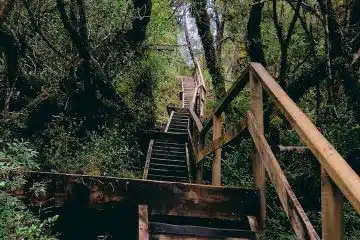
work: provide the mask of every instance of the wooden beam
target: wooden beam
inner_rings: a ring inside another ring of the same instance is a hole
[[[251,69],[258,80],[262,82],[262,84],[289,121],[300,137],[315,155],[331,178],[339,188],[344,195],[350,202],[359,215],[360,213],[360,178],[357,174],[334,148],[325,138],[311,121],[290,98],[274,79],[260,63],[251,63]]]
[[[212,142],[199,152],[196,159],[197,163],[199,163],[207,156],[211,154],[218,149],[230,144],[238,138],[243,132],[247,127],[247,119],[241,119],[234,129],[231,129],[231,130],[227,132],[219,138]]]
[[[164,132],[168,132],[169,127],[173,116],[174,114],[174,110],[172,110],[170,116],[168,120],[168,122],[164,131]]]
[[[214,158],[212,162],[212,185],[219,186],[221,186],[221,154],[222,150],[223,149],[219,148],[214,152]],[[221,116],[218,116],[214,115],[214,121],[213,119],[214,124],[213,135],[213,140],[215,140],[221,137],[222,133],[222,127]]]
[[[235,82],[234,82],[232,86],[228,91],[226,95],[218,105],[208,121],[206,121],[206,123],[203,128],[203,129],[200,134],[201,135],[206,135],[206,134],[212,126],[213,122],[213,116],[220,116],[229,105],[238,95],[245,87],[247,85],[249,78],[249,72],[247,68],[245,71],[243,71],[239,79]]]
[[[103,177],[80,175],[49,173],[29,172],[25,174],[29,182],[38,182],[43,183],[46,189],[53,189],[42,195],[37,195],[31,192],[32,185],[27,184],[24,188],[12,193],[13,195],[18,196],[35,206],[49,207],[54,206],[60,207],[69,202],[81,202],[82,206],[94,208],[102,208],[106,205],[114,205],[124,201],[128,201],[135,205],[148,205],[149,210],[149,214],[173,215],[227,219],[234,219],[243,218],[249,215],[258,215],[259,211],[258,207],[259,203],[257,190],[249,189],[245,189],[181,183],[154,181],[135,179],[126,179],[111,177]],[[54,198],[53,202],[48,200]]]
[[[187,168],[188,176],[188,180],[191,184],[192,181],[191,172],[190,160],[190,156],[189,152],[188,143],[185,143],[186,157]]]
[[[266,210],[266,177],[264,163],[258,150],[252,155],[252,165],[254,181],[255,186],[259,189],[260,195],[260,206],[259,229],[259,233],[262,235],[265,228]],[[249,81],[250,79],[250,85],[251,111],[254,116],[254,122],[262,135],[264,132],[263,94],[263,90],[260,81],[254,78],[253,74],[250,71]]]
[[[207,88],[206,90],[206,85],[204,79],[200,65],[198,62],[197,60],[195,64],[198,71],[198,72],[200,79],[200,85],[202,85],[205,92],[206,94]]]
[[[196,167],[196,183],[198,184],[202,184],[203,182],[203,176],[204,166],[202,161],[200,164],[195,163]],[[204,148],[205,141],[205,137],[203,136],[199,136],[199,148],[200,150]],[[195,157],[196,158],[198,154],[196,154]],[[196,159],[195,160],[196,162]]]
[[[342,212],[343,204],[343,197],[340,191],[327,174],[325,170],[322,167],[321,174],[321,194],[322,216],[322,239],[327,240],[341,240],[344,238],[343,219],[343,210]]]
[[[211,239],[217,239],[238,238],[255,239],[255,233],[251,231],[247,230],[224,229],[205,227],[199,226],[181,225],[177,225],[162,223],[150,223],[150,230],[151,234],[166,234],[188,236],[207,237]],[[178,238],[181,239],[183,238]]]
[[[152,152],[153,145],[155,140],[151,139],[149,145],[147,153],[146,161],[143,175],[143,179],[147,179],[150,163],[151,156]]]
[[[201,121],[194,111],[193,110],[191,107],[189,110],[190,116],[194,122],[196,127],[197,128],[199,132],[201,132],[203,128]]]
[[[139,205],[138,209],[139,217],[139,235],[138,239],[141,240],[149,240],[149,235],[148,218],[148,209],[147,205]]]
[[[148,131],[144,131],[144,135],[149,137],[150,139],[165,140],[171,140],[180,141],[184,142],[187,141],[188,137],[187,133],[180,133],[168,132],[158,131],[146,130]]]
[[[285,175],[282,170],[263,134],[258,128],[255,122],[255,118],[249,110],[248,115],[248,120],[249,130],[258,152],[262,160],[271,181],[274,185],[276,191],[280,200],[282,207],[290,221],[294,231],[296,234],[298,239],[303,239],[318,240],[320,239],[297,199],[288,182]]]

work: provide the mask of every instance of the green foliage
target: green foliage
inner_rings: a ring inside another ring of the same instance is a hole
[[[51,235],[49,230],[57,219],[57,216],[41,221],[28,210],[21,201],[7,193],[16,190],[25,184],[24,177],[21,172],[25,170],[38,170],[40,165],[36,162],[37,152],[30,148],[30,144],[28,142],[20,141],[13,141],[15,142],[5,144],[3,151],[0,152],[0,171],[1,175],[0,182],[0,239],[13,240],[21,239],[38,240],[50,240],[55,239]],[[42,190],[37,188],[38,184],[32,187],[32,191],[40,191]]]

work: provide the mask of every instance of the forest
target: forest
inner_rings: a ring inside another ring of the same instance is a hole
[[[251,62],[262,63],[289,96],[312,121],[318,129],[343,157],[356,173],[360,172],[360,0],[95,0],[0,0],[0,221],[0,239],[61,239],[61,235],[52,228],[58,219],[57,215],[45,219],[10,193],[26,182],[23,172],[32,171],[67,173],[137,179],[142,177],[149,141],[144,135],[145,130],[161,131],[166,127],[169,115],[166,109],[170,106],[180,106],[181,76],[192,76],[198,61],[203,69],[207,89],[204,119],[208,119],[234,83],[240,78]],[[264,134],[277,158],[293,190],[317,232],[321,234],[321,197],[320,164],[267,94],[264,94]],[[246,135],[236,142],[223,148],[221,159],[223,186],[252,187],[251,158],[255,148],[251,138]],[[267,211],[265,239],[297,239],[286,216],[281,208],[273,185],[267,180]],[[246,114],[249,108],[250,90],[246,87],[224,112],[223,121],[226,128]],[[344,240],[360,240],[360,218],[349,202],[344,201]],[[207,160],[204,164],[204,184],[211,184],[211,163]],[[41,184],[33,185],[32,190],[39,194],[47,190]],[[113,239],[106,236],[99,236],[98,239]]]

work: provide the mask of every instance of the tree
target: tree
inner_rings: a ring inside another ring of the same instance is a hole
[[[214,41],[213,36],[211,32],[210,25],[210,18],[208,14],[206,9],[206,5],[207,1],[205,0],[191,0],[192,14],[194,16],[198,30],[202,43],[207,67],[211,76],[215,95],[217,101],[221,101],[226,94],[225,84],[225,80],[223,75],[219,61],[219,56],[217,56],[216,51],[214,45]]]

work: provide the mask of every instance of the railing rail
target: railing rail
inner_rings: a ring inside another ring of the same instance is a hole
[[[322,222],[323,228],[322,235],[323,239],[343,239],[342,214],[342,193],[349,201],[357,212],[360,213],[360,178],[335,149],[318,130],[308,117],[303,113],[260,63],[251,63],[249,67],[233,85],[199,133],[199,138],[203,140],[212,126],[214,133],[222,133],[222,126],[219,121],[221,115],[235,98],[244,88],[249,81],[250,83],[251,108],[247,115],[245,120],[240,121],[234,129],[222,135],[213,135],[213,141],[208,145],[199,148],[196,159],[198,169],[197,177],[202,178],[202,170],[201,166],[206,156],[215,153],[213,162],[219,162],[219,153],[223,147],[238,138],[244,130],[248,129],[256,147],[256,152],[253,157],[253,170],[255,185],[259,189],[261,202],[261,210],[259,222],[260,229],[263,229],[266,215],[265,176],[265,171],[274,185],[281,204],[291,223],[298,239],[319,239],[319,238],[292,190],[281,168],[264,136],[263,123],[263,102],[262,93],[265,89],[305,143],[319,161],[322,168],[321,180],[322,184]],[[221,174],[221,168],[213,168],[217,173],[213,175],[213,185],[218,185]],[[196,181],[201,182],[201,178]]]

